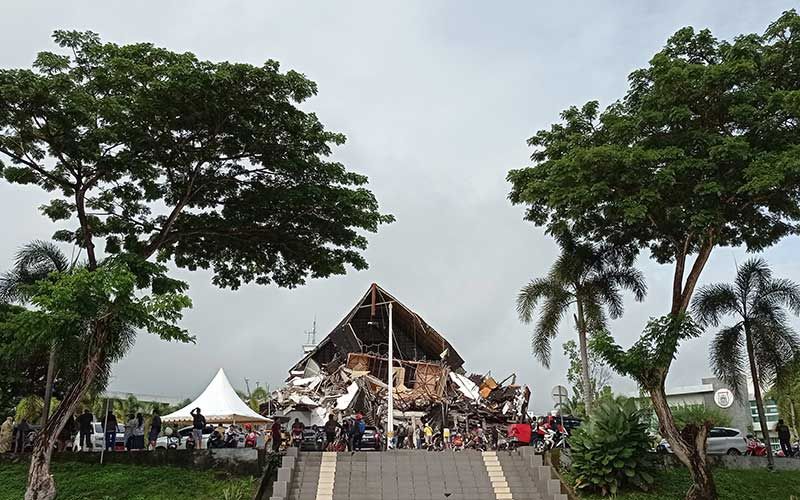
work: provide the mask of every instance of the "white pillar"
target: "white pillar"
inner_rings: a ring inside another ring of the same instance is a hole
[[[387,450],[390,449],[390,444],[394,434],[394,421],[393,414],[394,410],[393,389],[394,388],[393,373],[393,305],[390,301],[388,305],[389,313],[389,336],[388,359],[388,412],[386,436],[387,436]]]

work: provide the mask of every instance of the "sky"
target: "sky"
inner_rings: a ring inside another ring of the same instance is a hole
[[[126,358],[115,367],[110,389],[182,397],[195,397],[222,366],[237,388],[280,384],[300,355],[305,334],[316,318],[319,341],[339,321],[374,281],[413,309],[450,341],[466,361],[466,370],[503,377],[512,372],[533,389],[532,408],[538,413],[551,407],[550,388],[565,381],[567,364],[559,346],[574,336],[571,322],[564,323],[554,344],[551,369],[544,369],[530,354],[530,326],[519,323],[514,309],[516,293],[529,279],[545,274],[558,249],[542,230],[522,220],[523,208],[508,203],[507,170],[530,165],[526,138],[557,121],[560,110],[595,99],[605,106],[624,95],[630,71],[642,67],[680,27],[710,28],[717,37],[728,39],[740,33],[760,32],[783,11],[798,5],[790,1],[595,1],[591,2],[319,1],[298,2],[201,0],[187,1],[31,1],[4,3],[0,20],[0,68],[30,67],[37,51],[55,49],[49,35],[56,29],[92,30],[114,43],[148,42],[180,52],[189,50],[202,59],[260,64],[271,58],[279,61],[283,70],[296,69],[318,84],[319,94],[302,106],[316,113],[328,129],[344,133],[349,140],[333,154],[350,169],[367,175],[383,210],[398,219],[369,237],[368,270],[310,282],[293,290],[251,285],[232,292],[212,286],[209,272],[175,272],[189,283],[194,306],[181,322],[196,338],[196,344],[167,343],[143,332]],[[49,197],[37,188],[0,183],[0,210],[3,236],[0,240],[0,270],[10,264],[17,247],[33,239],[48,239],[58,227],[37,211]],[[655,264],[644,256],[637,262],[647,278],[649,293],[643,304],[628,298],[625,317],[611,323],[611,333],[625,346],[634,342],[649,318],[667,313],[672,268]],[[709,333],[683,345],[669,375],[668,385],[693,385],[711,374],[708,364]],[[777,275],[799,280],[798,239],[790,238],[763,253]],[[748,258],[742,249],[720,248],[713,253],[700,284],[733,279],[735,263]],[[616,376],[612,386],[621,393],[637,389],[631,380]]]

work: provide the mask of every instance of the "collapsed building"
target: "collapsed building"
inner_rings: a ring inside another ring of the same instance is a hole
[[[442,426],[469,427],[479,424],[498,425],[526,420],[530,392],[529,387],[517,385],[514,373],[499,382],[489,374],[466,374],[463,359],[449,342],[417,314],[376,284],[372,284],[365,294],[335,328],[318,344],[309,348],[302,358],[291,368],[284,387],[274,392],[269,410],[273,415],[299,419],[307,425],[322,425],[330,413],[342,418],[360,412],[371,425],[384,426],[387,419],[387,400],[389,368],[389,304],[392,303],[394,409],[396,422],[417,424],[423,420]]]

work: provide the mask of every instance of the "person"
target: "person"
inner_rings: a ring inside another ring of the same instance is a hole
[[[148,436],[148,449],[156,449],[157,440],[161,432],[162,423],[158,409],[153,409],[151,422],[149,431]]]
[[[443,430],[443,440],[445,450],[450,448],[451,434],[449,427],[445,427]]]
[[[116,444],[116,437],[118,426],[118,422],[116,417],[112,411],[109,410],[103,423],[104,436],[105,440],[105,450],[113,452]]]
[[[345,438],[347,451],[352,451],[353,427],[353,423],[351,418],[345,418],[342,424],[342,431],[341,429],[342,434]]]
[[[366,425],[363,419],[363,415],[361,413],[357,413],[355,417],[355,421],[354,428],[355,430],[353,438],[353,448],[356,452],[361,450],[361,443],[364,433],[366,429]]]
[[[413,435],[413,442],[414,440],[413,446],[417,449],[421,449],[422,447],[422,432],[418,424],[414,426]]]
[[[426,446],[429,447],[432,445],[433,431],[432,427],[431,427],[429,422],[426,422],[423,429],[423,432]]]
[[[21,453],[25,451],[25,445],[28,433],[30,432],[30,426],[28,423],[26,418],[23,418],[19,424],[17,425],[15,430],[16,434],[14,450],[18,453]]]
[[[3,423],[0,427],[0,453],[8,453],[11,449],[14,426],[13,423],[13,418],[9,416]]]
[[[406,428],[402,423],[398,425],[397,436],[397,449],[404,449],[406,444],[407,432]]]
[[[305,428],[304,424],[298,420],[300,419],[297,417],[291,427],[291,436],[292,446],[300,447],[303,437],[303,432]]]
[[[79,437],[79,445],[81,450],[84,451],[91,450],[93,446],[91,439],[94,417],[89,409],[84,409],[84,412],[78,417]]]
[[[124,439],[125,447],[127,451],[131,451],[134,447],[134,430],[138,423],[136,417],[133,413],[130,413],[127,419],[125,424]]]
[[[67,448],[67,444],[72,440],[74,430],[75,422],[74,416],[70,414],[70,416],[66,423],[58,435],[57,444],[59,452],[63,452]]]
[[[272,449],[274,453],[279,451],[282,439],[281,432],[281,425],[278,419],[276,418],[272,425],[271,429]]]
[[[144,419],[142,413],[137,413],[135,418],[136,420],[136,424],[133,430],[133,449],[140,450],[144,449]]]
[[[779,419],[776,428],[777,431],[781,449],[783,452],[785,457],[789,457],[792,456],[792,452],[790,431],[789,427],[785,424],[783,419]]]
[[[336,439],[337,430],[341,427],[338,422],[335,418],[334,414],[330,414],[328,420],[324,426],[324,430],[326,438],[326,447],[332,446]]]
[[[204,416],[203,416],[199,407],[197,407],[189,413],[193,418],[193,429],[192,433],[196,445],[196,449],[202,449],[202,441],[203,431],[206,425],[206,420]]]

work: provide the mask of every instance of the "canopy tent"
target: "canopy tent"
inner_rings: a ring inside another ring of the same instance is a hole
[[[206,388],[196,399],[186,406],[172,413],[162,417],[162,422],[191,422],[193,419],[190,412],[194,409],[199,407],[207,422],[212,423],[254,423],[271,422],[271,420],[252,410],[237,394],[225,374],[224,370],[220,368],[217,374]]]

